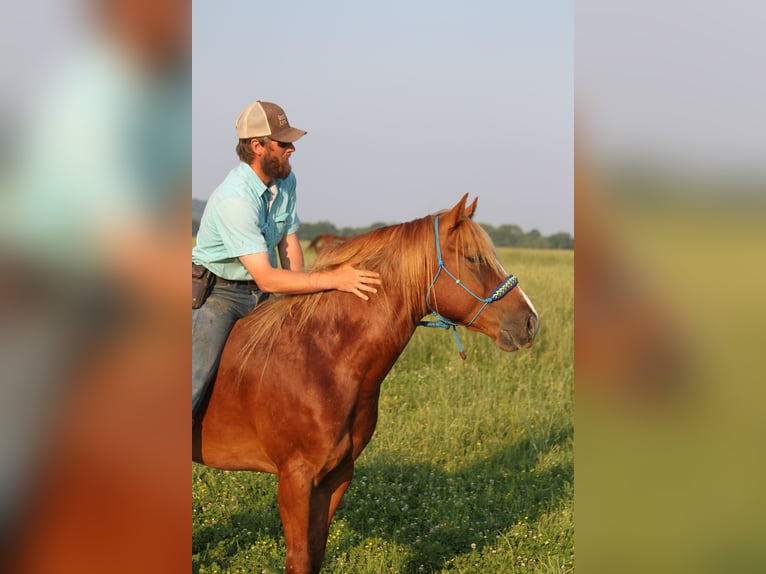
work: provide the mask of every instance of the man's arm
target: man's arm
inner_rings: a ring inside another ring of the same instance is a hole
[[[365,292],[376,294],[377,290],[372,286],[381,284],[378,273],[373,271],[358,270],[348,265],[327,272],[307,272],[272,268],[267,252],[261,252],[242,256],[239,259],[257,283],[261,290],[274,293],[293,294],[310,293],[334,289],[352,293],[365,300],[369,299]]]
[[[278,245],[278,250],[282,268],[294,271],[304,271],[304,258],[301,245],[295,232],[286,236]]]

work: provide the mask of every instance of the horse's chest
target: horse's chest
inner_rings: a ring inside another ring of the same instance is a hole
[[[353,458],[355,459],[369,442],[374,432],[376,426],[378,413],[378,402],[376,396],[374,401],[368,401],[357,406],[356,413],[351,427],[352,441],[354,453]]]

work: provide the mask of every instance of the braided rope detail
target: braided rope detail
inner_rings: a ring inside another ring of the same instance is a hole
[[[509,277],[499,286],[495,289],[488,299],[491,301],[498,301],[514,288],[518,285],[518,279],[513,275],[509,275]]]

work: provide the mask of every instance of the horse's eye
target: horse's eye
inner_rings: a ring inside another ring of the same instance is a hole
[[[471,263],[477,265],[482,263],[484,258],[480,255],[466,255],[465,258],[467,260]]]

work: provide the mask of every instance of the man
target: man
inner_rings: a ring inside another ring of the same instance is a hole
[[[270,102],[256,101],[244,109],[236,121],[236,130],[239,141],[236,150],[241,162],[228,175],[210,197],[202,217],[192,257],[193,263],[203,266],[215,275],[215,283],[211,293],[199,309],[192,309],[192,412],[194,416],[209,383],[213,380],[227,336],[236,321],[250,312],[271,293],[296,294],[335,289],[351,293],[365,300],[380,282],[377,273],[345,266],[329,272],[304,272],[303,252],[296,234],[299,223],[296,207],[296,179],[289,162],[297,140],[307,133],[290,126],[283,108]],[[277,266],[277,251],[282,269]]]

